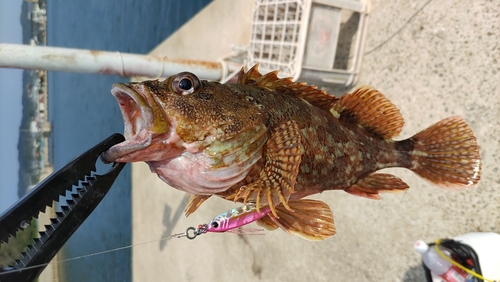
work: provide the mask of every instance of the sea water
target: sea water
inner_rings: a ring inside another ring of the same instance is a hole
[[[47,42],[48,46],[140,53],[148,53],[207,4],[209,0],[184,1],[166,0],[87,0],[71,1],[47,0]],[[115,132],[123,133],[123,121],[115,98],[109,93],[113,83],[129,81],[128,79],[116,76],[59,72],[49,72],[48,77],[49,117],[52,127],[50,142],[50,156],[56,171],[76,156],[82,153]],[[65,245],[62,259],[67,259],[130,245],[132,241],[131,235],[131,180],[130,165],[127,165],[105,198],[86,221]],[[131,248],[74,260],[60,264],[63,274],[62,281],[128,281],[132,280],[131,265]]]

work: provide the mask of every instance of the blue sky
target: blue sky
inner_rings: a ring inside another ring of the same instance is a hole
[[[19,127],[21,122],[22,108],[21,102],[22,88],[22,70],[0,68],[0,178],[2,181],[0,185],[0,214],[17,201],[18,170],[19,166],[17,158],[18,154],[17,145],[19,137]],[[22,44],[22,29],[20,20],[22,0],[0,0],[0,43],[9,43]]]

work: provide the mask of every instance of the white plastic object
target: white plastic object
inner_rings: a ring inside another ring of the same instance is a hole
[[[479,264],[481,268],[482,276],[487,279],[500,281],[500,234],[492,232],[471,232],[453,238],[453,239],[469,246],[475,251],[479,260]]]
[[[429,270],[439,276],[447,282],[465,282],[467,274],[464,271],[457,268],[438,254],[435,250],[434,247],[430,248],[428,244],[420,240],[414,243],[414,249],[421,253],[424,264],[429,268]],[[443,251],[442,249],[439,250]]]
[[[292,77],[294,81],[307,81],[317,85],[340,84],[347,86],[355,83],[360,70],[369,8],[363,0],[257,0],[255,4],[251,38],[248,53],[247,68],[259,62],[262,73],[276,70],[280,70],[279,77]],[[356,20],[355,13],[359,14],[355,31],[343,40],[342,44],[350,43],[345,54],[337,54],[341,29],[344,12],[351,13],[351,19]]]

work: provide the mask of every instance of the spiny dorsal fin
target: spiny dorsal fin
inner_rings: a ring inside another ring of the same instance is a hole
[[[244,67],[242,67],[239,73],[238,82],[236,83],[243,84],[254,84],[255,82],[261,75],[258,71],[258,64],[256,64],[250,69],[246,72],[244,71]]]
[[[389,139],[399,135],[404,124],[403,118],[400,112],[395,105],[391,102],[381,93],[377,90],[369,86],[361,86],[355,90],[352,94],[347,93],[341,97],[339,102],[332,107],[331,111],[334,116],[341,117],[350,117],[354,116],[359,124],[384,138]]]
[[[240,75],[238,81],[239,84],[246,84],[258,86],[270,90],[274,90],[293,96],[300,98],[319,108],[329,111],[333,104],[339,102],[339,98],[329,94],[324,91],[320,90],[315,86],[310,86],[303,82],[293,82],[291,78],[279,78],[277,75],[279,71],[277,70],[263,75],[259,73],[258,68],[259,64],[255,64],[250,70]]]

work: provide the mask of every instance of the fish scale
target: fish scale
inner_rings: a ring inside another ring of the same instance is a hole
[[[379,193],[405,191],[409,186],[396,176],[376,171],[390,167],[403,167],[411,170],[423,178],[439,186],[461,188],[475,186],[480,178],[481,164],[478,145],[471,129],[461,117],[449,117],[405,140],[395,141],[405,123],[400,111],[381,93],[372,87],[363,86],[339,98],[304,83],[296,83],[288,78],[278,79],[277,71],[261,75],[257,65],[246,72],[240,72],[238,83],[228,84],[199,80],[194,74],[185,72],[170,77],[163,81],[158,80],[115,85],[111,91],[121,105],[123,100],[138,101],[135,106],[121,107],[124,119],[126,141],[111,148],[104,155],[108,161],[119,162],[145,161],[158,176],[172,187],[193,194],[186,208],[186,215],[192,214],[212,194],[236,202],[255,204],[258,212],[261,207],[269,206],[271,212],[256,222],[272,229],[279,228],[311,240],[321,240],[334,235],[333,217],[327,204],[302,199],[307,196],[329,190],[342,190],[355,195],[379,200]],[[148,146],[140,139],[152,137],[153,142]],[[329,215],[320,220],[313,220],[320,215]],[[140,119],[133,115],[143,113]]]

